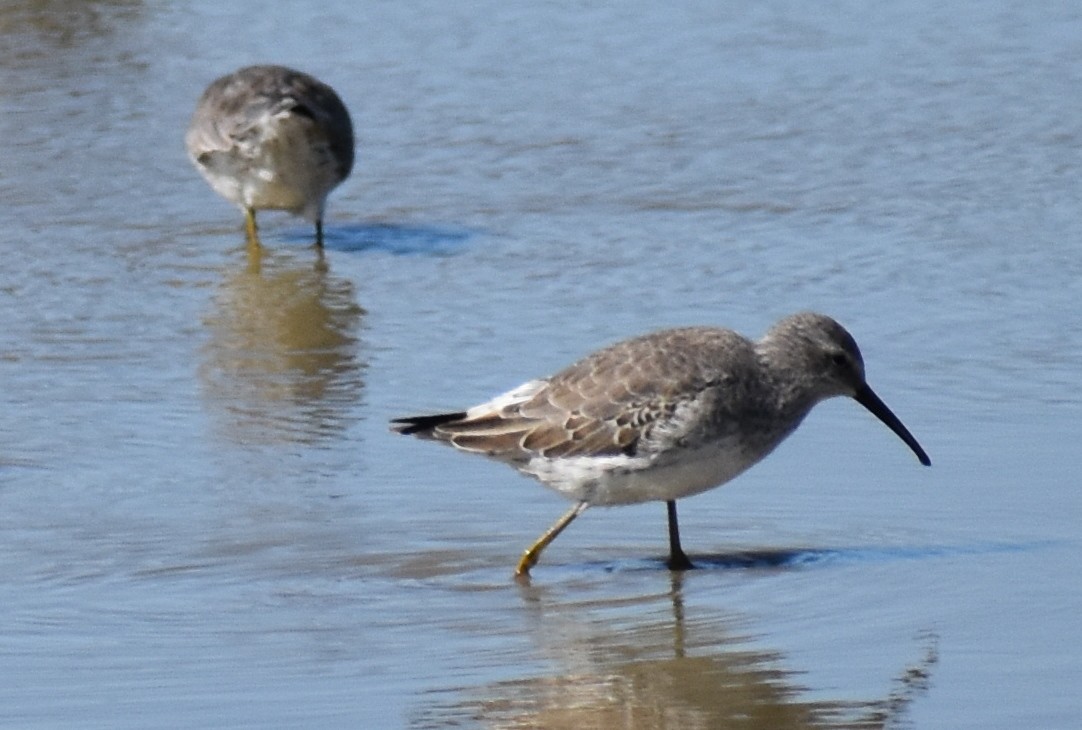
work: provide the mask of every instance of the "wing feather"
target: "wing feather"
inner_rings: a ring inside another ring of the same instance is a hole
[[[430,435],[466,450],[480,452],[504,461],[522,462],[538,456],[556,459],[583,456],[633,455],[659,451],[665,444],[684,437],[702,424],[687,415],[695,402],[714,401],[718,389],[733,381],[735,370],[755,368],[757,360],[751,342],[732,331],[712,328],[685,328],[665,331],[619,343],[587,357],[546,380],[533,381],[487,403],[470,409],[465,417],[436,424]],[[726,363],[724,372],[718,363]]]

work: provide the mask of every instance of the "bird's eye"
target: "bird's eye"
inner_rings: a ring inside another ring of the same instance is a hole
[[[844,353],[839,352],[835,353],[831,356],[831,361],[834,366],[838,367],[842,367],[847,366],[848,360]]]

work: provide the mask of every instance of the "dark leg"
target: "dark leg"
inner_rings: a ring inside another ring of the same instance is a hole
[[[665,503],[667,507],[670,550],[670,556],[667,566],[674,571],[682,571],[692,569],[694,566],[681,548],[675,500],[670,500]]]
[[[323,228],[322,219],[317,219],[315,224],[316,230],[316,240],[315,245],[319,248],[323,248],[324,243],[323,238]]]

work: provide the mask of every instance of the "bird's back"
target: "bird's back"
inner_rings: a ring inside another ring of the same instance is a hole
[[[548,378],[531,382],[460,414],[450,414],[445,420],[429,421],[418,435],[444,440],[461,449],[478,452],[505,461],[526,461],[538,457],[553,459],[580,456],[640,455],[665,448],[666,443],[683,438],[704,439],[711,415],[698,409],[713,407],[716,398],[727,393],[739,401],[731,409],[741,409],[747,393],[743,384],[756,366],[753,344],[731,330],[702,327],[663,330],[621,342],[592,354]]]
[[[349,175],[354,161],[354,144],[352,123],[347,109],[331,87],[304,73],[278,66],[251,66],[216,80],[206,89],[197,106],[186,135],[186,145],[191,159],[220,194],[237,203],[252,208],[280,208],[318,217],[326,194]]]

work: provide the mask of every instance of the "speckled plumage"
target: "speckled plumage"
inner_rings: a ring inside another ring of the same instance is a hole
[[[347,109],[332,88],[309,75],[282,66],[262,65],[242,68],[211,83],[200,99],[186,134],[186,146],[193,163],[216,192],[241,207],[246,214],[250,239],[255,240],[255,210],[268,209],[285,210],[304,217],[316,224],[318,243],[322,243],[322,221],[327,194],[350,175],[354,159],[353,125]]]
[[[445,442],[457,448],[503,461],[547,484],[577,503],[556,533],[587,506],[627,504],[653,500],[670,502],[671,564],[690,564],[679,550],[674,501],[722,485],[767,455],[800,424],[815,403],[841,394],[856,398],[900,436],[925,464],[929,461],[920,446],[865,382],[863,358],[852,336],[831,317],[805,312],[781,320],[756,342],[728,329],[694,327],[665,330],[621,342],[594,353],[549,378],[532,381],[464,412],[399,419],[393,423],[398,432]],[[526,573],[551,537],[542,545],[534,544],[518,568]]]

